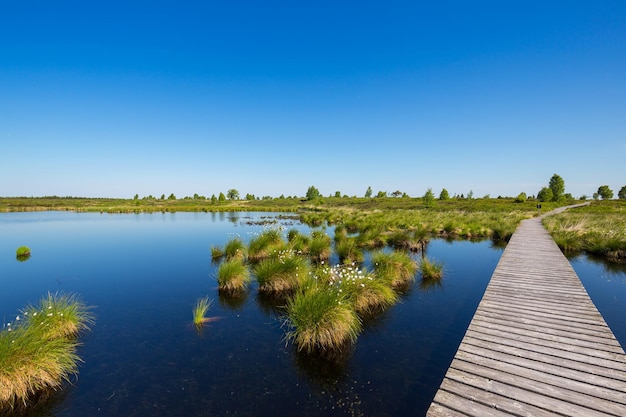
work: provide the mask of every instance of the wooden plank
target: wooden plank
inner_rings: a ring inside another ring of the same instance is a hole
[[[587,294],[577,275],[541,223],[540,218],[522,221],[512,237],[499,262],[473,319],[427,413],[428,417],[461,415],[472,416],[551,416],[556,415],[621,416],[626,414],[626,354]]]

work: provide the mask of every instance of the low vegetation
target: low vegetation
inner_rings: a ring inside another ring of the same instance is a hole
[[[619,200],[617,201],[599,201],[587,206],[579,207],[567,210],[561,213],[544,217],[543,222],[555,241],[564,252],[574,254],[585,252],[618,262],[626,262],[626,201]]]
[[[421,261],[419,267],[420,272],[423,280],[438,280],[442,278],[443,274],[443,266],[440,262],[432,261],[425,256]]]
[[[310,353],[321,351],[331,351],[340,349],[356,341],[361,330],[361,321],[351,303],[347,294],[341,292],[339,287],[325,285],[312,279],[308,284],[303,286],[288,303],[287,308],[288,322],[291,329],[287,334],[287,339],[293,341],[298,350]]]
[[[195,306],[192,311],[193,317],[193,322],[195,326],[199,329],[205,324],[211,321],[211,318],[207,317],[206,318],[206,314],[214,302],[208,296],[198,299]]]
[[[241,292],[246,290],[251,280],[250,271],[248,267],[244,262],[243,259],[237,258],[232,258],[221,263],[218,268],[217,279],[219,290],[231,293]]]
[[[30,399],[47,392],[61,388],[64,383],[70,382],[72,375],[77,375],[80,359],[77,353],[78,342],[77,338],[81,332],[88,330],[94,322],[90,309],[74,295],[49,294],[41,299],[38,305],[25,308],[13,321],[5,324],[0,332],[0,410],[11,410],[22,407],[27,407]]]

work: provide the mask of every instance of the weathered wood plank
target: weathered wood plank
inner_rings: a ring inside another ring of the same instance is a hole
[[[498,264],[483,298],[449,369],[427,413],[428,417],[461,415],[472,416],[551,416],[555,415],[610,416],[626,416],[626,355],[590,299],[575,272],[538,219],[530,219],[523,222],[512,237]]]

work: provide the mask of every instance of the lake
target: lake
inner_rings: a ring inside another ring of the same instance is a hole
[[[345,356],[332,362],[299,354],[284,340],[286,329],[281,309],[258,296],[255,283],[242,299],[221,299],[217,291],[216,274],[218,265],[211,260],[210,247],[223,245],[235,236],[247,241],[268,227],[282,226],[285,233],[292,227],[309,234],[312,229],[295,219],[275,213],[187,213],[115,214],[58,212],[0,213],[0,315],[5,323],[29,303],[34,304],[49,291],[79,294],[84,303],[95,307],[96,325],[82,336],[80,376],[33,415],[58,416],[276,416],[392,416],[423,415],[432,400],[503,251],[488,241],[481,242],[432,240],[427,247],[427,257],[443,262],[445,272],[440,286],[424,286],[418,279],[397,304],[375,319],[367,321],[357,343]],[[570,261],[623,347],[626,343],[626,268],[579,256]],[[207,295],[215,301],[208,315],[217,318],[200,333],[192,326],[192,310],[197,299]],[[33,256],[25,262],[16,261],[15,248],[29,245]]]

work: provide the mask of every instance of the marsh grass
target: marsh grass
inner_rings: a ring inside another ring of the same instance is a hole
[[[348,237],[335,243],[335,250],[339,258],[342,263],[350,263],[354,262],[359,263],[363,262],[365,257],[363,250],[359,247],[355,238]]]
[[[238,292],[242,292],[246,290],[251,280],[250,271],[248,267],[241,258],[236,257],[222,262],[218,268],[217,275],[218,289],[222,291],[233,293]]]
[[[570,209],[561,213],[544,217],[542,222],[564,253],[574,253],[582,251],[613,261],[620,262],[626,261],[626,202],[617,201],[595,202],[588,206]]]
[[[384,252],[379,251],[372,254],[371,260],[374,272],[378,278],[388,283],[389,286],[394,289],[403,288],[415,281],[415,276],[418,269],[418,265],[410,256],[407,252],[401,251]]]
[[[89,330],[90,326],[94,324],[94,318],[91,312],[91,308],[82,303],[76,295],[56,293],[49,293],[41,299],[38,305],[34,306],[30,305],[22,311],[23,320],[30,326],[40,328],[43,337],[50,339],[59,338],[76,338],[80,332]]]
[[[210,322],[211,318],[206,317],[206,314],[212,305],[214,301],[207,296],[197,300],[195,307],[192,311],[193,315],[193,322],[195,326],[199,329],[205,324]]]
[[[310,281],[299,290],[287,305],[287,318],[290,329],[287,333],[286,338],[294,343],[298,351],[309,353],[320,352],[336,351],[354,343],[357,339],[362,327],[360,319],[347,295],[342,293],[337,287],[331,287],[315,282]]]
[[[237,259],[241,260],[246,259],[247,255],[247,250],[246,246],[240,238],[235,238],[228,241],[224,248],[224,254],[227,260]]]
[[[0,332],[0,410],[13,410],[17,406],[26,407],[31,399],[50,390],[59,389],[64,383],[69,382],[72,376],[77,374],[79,358],[76,351],[78,345],[77,338],[80,332],[87,330],[95,322],[88,308],[75,295],[55,294],[48,293],[36,306],[27,306],[11,323],[7,323]]]
[[[218,246],[212,246],[210,250],[211,250],[211,256],[213,261],[218,260],[224,256],[225,254],[224,249]]]
[[[280,230],[276,229],[269,229],[262,232],[262,233],[249,241],[248,246],[248,259],[252,261],[257,261],[268,258],[272,253],[285,248],[286,244],[282,239]]]
[[[361,316],[368,316],[381,311],[396,303],[398,299],[396,292],[392,289],[389,283],[378,278],[372,272],[367,272],[353,265],[339,265],[332,267],[327,267],[323,270],[318,272],[321,278],[320,282],[328,282],[328,285],[335,287],[341,292],[345,294],[353,305],[357,313]]]
[[[284,250],[273,253],[273,256],[263,260],[255,266],[253,270],[259,284],[259,291],[262,292],[274,293],[291,292],[295,291],[307,277],[310,268],[308,260],[303,256],[292,250]]]
[[[443,275],[443,264],[438,262],[429,260],[427,257],[423,257],[420,263],[419,269],[423,279],[426,280],[440,280]]]
[[[315,231],[312,233],[311,240],[309,246],[309,255],[311,259],[317,262],[324,261],[329,259],[332,253],[332,242],[329,236],[322,232]]]

